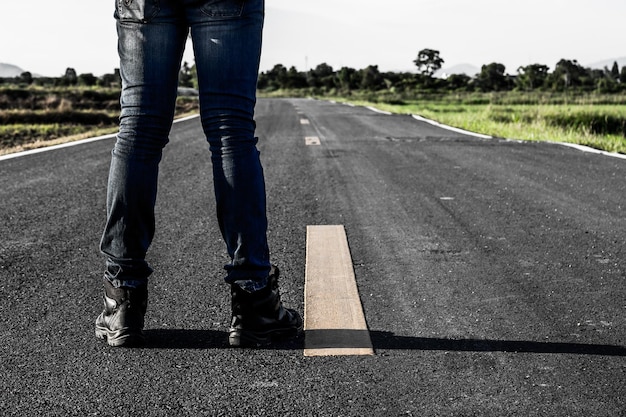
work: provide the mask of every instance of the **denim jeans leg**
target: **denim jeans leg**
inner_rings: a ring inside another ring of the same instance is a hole
[[[270,268],[267,234],[266,201],[264,177],[255,135],[254,109],[256,101],[256,86],[261,48],[264,8],[263,0],[233,0],[218,2],[206,1],[203,9],[193,11],[190,21],[200,92],[201,120],[211,151],[218,223],[232,262],[225,266],[227,273],[226,281],[255,280],[266,281]]]
[[[179,69],[187,33],[187,26],[171,16],[155,15],[151,20],[121,16],[116,12],[122,85],[120,127],[112,154],[107,197],[107,220],[101,243],[101,250],[107,257],[106,277],[113,282],[116,278],[120,282],[145,281],[152,271],[144,259],[153,238],[155,229],[154,208],[157,191],[158,167],[162,154],[162,149],[166,145],[174,113]]]

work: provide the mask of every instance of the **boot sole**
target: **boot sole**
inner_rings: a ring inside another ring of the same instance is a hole
[[[275,329],[263,332],[256,332],[238,329],[230,329],[229,336],[229,345],[232,347],[257,347],[268,346],[277,341],[284,341],[297,338],[302,333],[302,327],[296,328]]]
[[[96,326],[95,333],[96,338],[106,341],[109,346],[116,347],[134,347],[143,345],[145,342],[145,338],[142,333],[126,328],[115,331],[112,331],[104,327]]]

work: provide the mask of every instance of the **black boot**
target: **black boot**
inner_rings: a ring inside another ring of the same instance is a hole
[[[144,341],[143,329],[144,323],[144,317],[147,307],[147,286],[145,285],[138,288],[131,288],[125,287],[115,288],[105,277],[104,282],[105,291],[104,298],[104,310],[97,318],[95,324],[95,334],[97,338],[106,340],[110,346],[134,346],[142,344]]]
[[[251,293],[242,289],[238,284],[231,284],[232,306],[232,320],[229,332],[229,345],[237,347],[245,346],[256,347],[270,344],[273,339],[286,339],[295,337],[302,331],[303,322],[299,313],[291,309],[283,308],[278,287],[278,278],[279,272],[277,267],[272,267],[267,287]]]

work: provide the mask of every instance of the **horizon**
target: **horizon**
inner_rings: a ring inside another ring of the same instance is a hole
[[[483,65],[491,64],[491,62],[477,66],[469,63],[460,63],[447,66],[445,65],[440,69],[434,72],[436,77],[439,74],[463,74],[473,76],[480,72]],[[587,64],[574,59],[569,61],[575,61],[584,68],[595,69],[610,69],[615,62],[620,69],[626,66],[626,57],[609,58]],[[16,75],[3,75],[0,71],[0,78],[18,77],[21,73],[30,72],[33,77],[38,78],[58,78],[63,76],[65,72],[55,75],[51,75],[34,73],[17,65],[12,63],[0,62],[0,66],[9,66],[20,70],[14,73]],[[381,72],[402,73],[417,73],[417,68],[413,68],[409,70],[381,70]],[[259,73],[270,71],[275,65],[282,65],[288,69],[291,67],[281,63],[277,63],[267,68],[259,70]],[[306,72],[322,64],[330,65],[324,61],[311,66],[308,70],[304,70],[296,68],[299,72]],[[111,68],[110,71],[98,74],[92,74],[98,77],[112,73],[118,68]],[[505,72],[508,76],[517,74],[517,68],[512,72],[507,67]],[[533,64],[547,65],[550,72],[554,70],[554,66],[550,66],[544,63],[537,62]],[[88,74],[74,68],[78,74]],[[342,67],[332,67],[334,71],[338,71]],[[367,67],[358,68],[350,67],[357,70],[361,70]],[[465,71],[471,69],[472,73]],[[372,63],[370,65],[379,66],[376,64]],[[5,70],[1,67],[0,70]]]
[[[626,58],[626,50],[621,39],[621,19],[626,13],[626,3],[621,0],[597,0],[590,9],[586,0],[558,0],[548,3],[542,0],[512,1],[505,8],[498,0],[486,0],[470,3],[459,0],[389,0],[384,7],[368,3],[360,4],[357,10],[348,0],[267,0],[263,51],[260,70],[264,72],[279,64],[305,71],[323,63],[338,69],[345,66],[358,69],[377,64],[382,72],[415,72],[414,60],[419,50],[428,48],[438,50],[445,62],[443,68],[464,64],[480,67],[495,62],[505,65],[507,73],[514,74],[518,67],[538,63],[553,68],[560,59],[576,60],[585,67],[599,62]],[[0,62],[15,65],[34,74],[51,77],[63,75],[66,68],[73,68],[79,73],[91,73],[97,76],[108,73],[119,67],[112,4],[79,0],[66,0],[68,4],[62,9],[44,0],[4,3],[0,17],[0,35],[5,41],[0,48]],[[29,15],[29,30],[24,29],[24,20],[15,17]],[[188,46],[184,60],[192,64],[193,57]],[[36,14],[30,13],[34,6],[40,11]]]

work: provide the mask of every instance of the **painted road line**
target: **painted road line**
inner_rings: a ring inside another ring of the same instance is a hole
[[[550,142],[560,145],[573,148],[583,152],[599,154],[601,155],[619,158],[622,159],[626,159],[626,154],[614,153],[591,148],[587,146],[577,144],[560,142]]]
[[[319,137],[315,136],[309,136],[305,137],[305,145],[309,146],[314,145],[321,145],[321,141],[320,141]]]
[[[374,112],[386,115],[392,115],[392,113],[390,112],[381,110],[374,107],[368,106],[366,106],[366,108]]]
[[[105,135],[79,140],[38,148],[8,154],[0,156],[0,161],[6,160],[39,153],[46,152],[54,150],[66,148],[97,141],[115,138],[117,134],[109,134]]]
[[[305,286],[305,343],[304,356],[361,355],[374,355],[373,348],[359,296],[345,229],[342,225],[307,226]]]
[[[419,115],[414,115],[411,116],[417,120],[422,121],[441,128],[449,130],[454,132],[485,139],[493,139],[493,136],[481,134],[450,126],[440,123],[430,119],[425,118]]]
[[[103,140],[112,139],[116,137],[118,133],[114,133],[96,137],[73,141],[29,150],[8,154],[0,156],[0,161],[49,151],[70,147],[76,146],[92,142]],[[199,114],[188,116],[177,119],[172,123],[179,123],[199,117]]]

